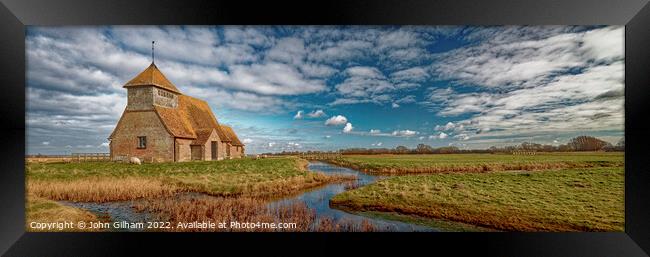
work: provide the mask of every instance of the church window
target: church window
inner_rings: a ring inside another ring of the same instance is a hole
[[[143,149],[146,148],[146,136],[139,136],[138,139],[138,147],[139,149]]]

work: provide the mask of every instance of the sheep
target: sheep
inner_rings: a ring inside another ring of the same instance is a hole
[[[139,158],[135,157],[131,157],[129,160],[129,162],[134,164],[141,165],[141,160]]]

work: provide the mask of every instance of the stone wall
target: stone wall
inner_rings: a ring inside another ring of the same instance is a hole
[[[112,160],[127,160],[131,157],[137,157],[146,162],[164,162],[173,161],[173,147],[174,139],[167,131],[155,112],[151,111],[126,111],[115,129],[114,138],[110,141],[111,157]],[[138,148],[138,136],[146,136],[146,148]]]
[[[211,144],[212,140],[217,142],[217,160],[223,160],[225,155],[225,150],[226,144],[222,143],[216,132],[217,131],[213,131],[208,139],[202,147],[203,147],[204,151],[203,160],[212,160]]]
[[[191,152],[191,160],[204,160],[203,151],[203,146],[201,145],[192,145],[190,146]]]
[[[241,146],[230,146],[231,148],[230,152],[231,154],[231,158],[239,158],[243,157],[242,150]]]
[[[178,104],[178,95],[169,91],[162,89],[153,87],[153,94],[154,104],[159,106],[171,108],[177,108]]]
[[[134,87],[128,88],[127,93],[127,105],[126,110],[130,111],[133,110],[153,110],[153,87],[149,86],[143,86],[141,87]]]
[[[191,161],[191,150],[190,146],[192,141],[193,140],[187,139],[176,138],[176,161],[181,162],[187,161]]]

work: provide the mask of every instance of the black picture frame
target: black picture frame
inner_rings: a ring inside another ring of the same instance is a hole
[[[470,253],[499,256],[647,256],[650,251],[650,189],[650,160],[648,152],[650,126],[647,120],[650,100],[650,5],[647,0],[622,1],[612,0],[525,0],[455,1],[395,0],[370,2],[361,0],[305,2],[193,1],[131,0],[127,1],[73,0],[47,1],[31,0],[1,0],[0,9],[0,96],[0,112],[3,141],[0,176],[0,252],[7,256],[115,256],[160,253],[164,255],[177,254],[187,256],[206,250],[213,255],[229,251],[239,254],[297,255],[377,252],[402,254],[423,250],[427,253],[449,252],[455,255]],[[533,25],[625,25],[625,233],[616,233],[391,233],[92,233],[47,233],[25,232],[24,220],[25,186],[24,166],[25,144],[25,26],[90,25],[153,25],[157,24],[217,25],[230,24],[280,24],[313,25],[346,24],[371,25],[389,24],[404,25],[508,25],[512,24]],[[297,247],[307,247],[306,251],[296,251]],[[347,250],[340,249],[344,245],[354,247]]]

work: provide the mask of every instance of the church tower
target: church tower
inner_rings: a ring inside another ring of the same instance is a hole
[[[123,87],[127,89],[127,110],[132,111],[153,110],[154,106],[159,106],[169,108],[178,108],[178,96],[181,95],[180,91],[164,76],[153,62],[152,62],[150,66],[124,85]]]

